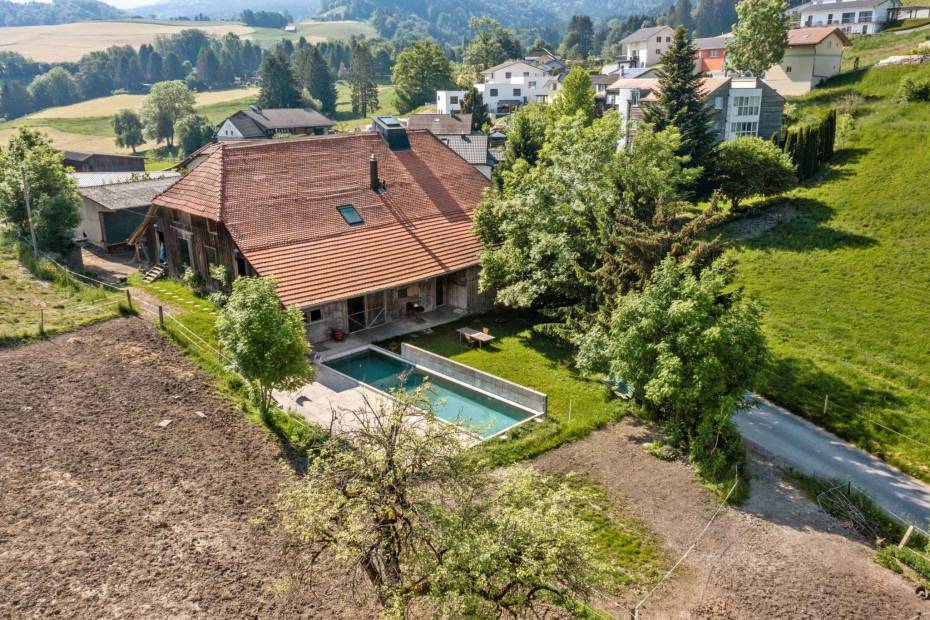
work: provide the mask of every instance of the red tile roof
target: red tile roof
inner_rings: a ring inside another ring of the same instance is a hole
[[[388,288],[476,265],[480,244],[472,231],[472,215],[489,183],[485,177],[427,131],[409,131],[410,150],[392,152],[376,133],[351,134],[245,144],[221,143],[204,151],[205,160],[174,186],[152,201],[156,204],[223,222],[242,252],[259,274],[277,278],[279,295],[284,305],[312,305]],[[378,159],[379,175],[386,183],[386,191],[380,194],[370,190],[369,159],[372,154]],[[336,209],[351,204],[365,221],[362,226],[350,227]]]

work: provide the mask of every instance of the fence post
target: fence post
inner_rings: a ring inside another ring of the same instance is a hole
[[[914,525],[909,525],[906,531],[898,545],[898,548],[904,548],[907,544],[913,533],[914,529]]]
[[[39,333],[39,335],[45,334],[44,333],[44,309],[40,307]]]
[[[128,306],[130,311],[134,310],[133,309],[132,302],[131,293],[129,288],[126,288],[126,294]]]
[[[827,413],[828,406],[829,400],[829,395],[827,394],[825,395],[823,411],[823,416],[826,417]]]
[[[159,304],[158,309],[159,323],[161,328],[164,329],[165,327],[163,308],[163,306]]]

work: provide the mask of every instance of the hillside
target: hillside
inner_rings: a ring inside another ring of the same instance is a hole
[[[52,0],[52,2],[14,2],[4,0],[0,2],[0,25],[5,27],[20,26],[59,24],[90,20],[117,19],[124,16],[123,12],[116,8],[98,0]]]
[[[930,174],[930,103],[905,103],[895,98],[901,79],[912,73],[930,79],[930,65],[876,68],[842,76],[796,102],[802,110],[835,106],[841,111],[839,148],[831,168],[795,191],[763,205],[763,218],[736,223],[730,233],[744,240],[737,252],[740,284],[765,305],[765,329],[775,357],[775,369],[762,388],[763,394],[924,480],[930,480],[930,314],[925,310],[930,288],[930,185],[922,181]]]
[[[595,18],[618,17],[634,14],[657,12],[668,4],[662,0],[322,0],[321,14],[329,18],[371,20],[382,36],[405,38],[427,34],[450,43],[460,43],[471,17],[489,16],[497,19],[506,27],[540,33],[555,28],[575,14],[588,14]]]
[[[213,19],[237,19],[244,9],[248,9],[281,12],[287,12],[296,19],[310,17],[316,14],[320,0],[165,0],[137,7],[130,10],[132,14],[147,17],[156,17],[161,19],[174,18],[185,16],[189,17],[201,13]]]

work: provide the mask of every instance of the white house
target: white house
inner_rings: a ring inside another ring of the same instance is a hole
[[[442,90],[436,92],[436,105],[438,114],[451,114],[461,112],[461,103],[467,91],[463,90]]]
[[[483,100],[492,115],[507,114],[516,107],[530,103],[549,103],[559,87],[559,73],[553,74],[550,65],[531,60],[510,60],[482,72],[484,82],[475,86],[482,94]]]
[[[893,18],[890,13],[902,5],[901,0],[814,0],[789,9],[793,28],[803,28],[833,26],[840,28],[845,34],[874,34]]]
[[[674,34],[674,29],[669,26],[659,26],[655,27],[642,28],[624,38],[621,42],[622,61],[627,63],[632,67],[649,67],[659,64],[662,54],[670,47]]]
[[[765,81],[783,96],[796,96],[806,94],[825,80],[840,73],[844,49],[850,42],[845,33],[837,26],[793,29],[789,31],[789,42],[782,61],[768,70],[764,75]]]

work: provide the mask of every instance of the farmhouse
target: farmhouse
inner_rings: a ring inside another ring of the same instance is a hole
[[[781,130],[785,99],[763,80],[755,78],[709,78],[702,79],[703,98],[713,110],[713,125],[719,141],[729,140],[741,136],[756,136],[767,139]],[[630,139],[636,123],[641,119],[644,105],[657,100],[659,92],[659,82],[656,78],[636,79],[623,78],[614,82],[609,91],[613,96],[623,121],[628,121],[622,141]]]
[[[143,157],[126,155],[69,151],[64,151],[63,162],[65,166],[70,167],[76,172],[117,172],[136,171],[141,172],[145,170],[145,161]]]
[[[813,0],[788,9],[793,28],[836,27],[848,34],[875,34],[891,20],[894,10],[902,5],[901,0]]]
[[[136,179],[137,173],[73,173],[81,199],[81,220],[76,231],[77,237],[81,240],[107,250],[126,243],[128,238],[144,219],[154,197],[169,187],[181,177],[178,172],[161,172],[147,173],[148,179]]]
[[[789,42],[782,61],[765,72],[765,80],[783,96],[795,96],[807,93],[824,81],[840,72],[844,48],[851,43],[845,34],[838,26],[794,29],[789,31]]]
[[[277,134],[297,134],[320,135],[327,134],[334,122],[311,108],[272,108],[264,109],[253,105],[247,110],[240,110],[222,122],[217,133],[217,138],[222,141],[234,140],[272,138]]]
[[[408,131],[392,117],[377,117],[374,124],[377,131],[282,141],[224,142],[209,145],[190,162],[190,173],[154,200],[145,222],[133,237],[154,256],[164,247],[168,271],[176,276],[188,264],[208,283],[211,265],[223,265],[234,275],[256,275],[276,277],[281,303],[300,307],[306,315],[309,340],[327,340],[334,329],[352,333],[440,308],[468,312],[488,309],[491,297],[478,292],[478,256],[480,245],[472,230],[472,216],[490,182],[427,130]]]

